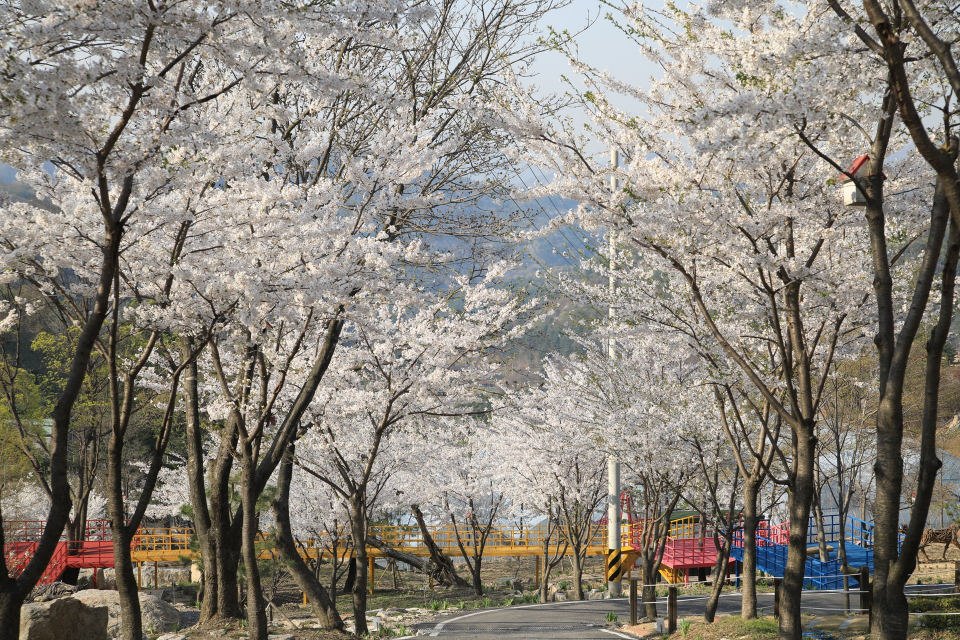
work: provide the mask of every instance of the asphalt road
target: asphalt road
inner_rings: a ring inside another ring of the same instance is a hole
[[[449,639],[478,640],[502,640],[510,638],[604,640],[633,637],[605,628],[607,614],[614,611],[622,623],[629,619],[629,604],[626,598],[599,601],[565,602],[517,606],[455,614],[435,622],[416,625],[417,635]],[[843,593],[810,591],[803,594],[803,611],[820,616],[843,614]],[[678,597],[678,617],[702,615],[706,596],[682,596]],[[740,611],[740,593],[728,592],[721,598],[719,613],[736,614]],[[758,594],[758,605],[766,614],[773,613],[773,594]],[[915,591],[948,591],[954,585],[923,585]],[[666,616],[666,598],[662,598],[657,603],[658,616]],[[852,608],[860,604],[855,594],[851,599]]]

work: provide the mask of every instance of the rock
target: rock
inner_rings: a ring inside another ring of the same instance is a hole
[[[55,583],[44,585],[37,585],[31,592],[30,597],[35,602],[42,602],[55,599],[67,595],[71,595],[77,591],[77,586],[66,584],[62,582],[53,582]]]
[[[587,600],[604,600],[604,593],[597,590],[591,590],[587,595]]]
[[[57,599],[41,604],[26,604],[21,608],[20,640],[60,640],[64,638],[83,638],[87,640],[107,640],[108,610],[106,606],[89,605],[71,596]]]
[[[291,634],[275,634],[268,636],[268,640],[296,640],[295,636]]]
[[[554,601],[557,602],[562,602],[567,601],[567,594],[564,592],[556,592],[554,595]]]
[[[387,615],[394,615],[403,614],[409,612],[405,609],[399,608],[388,608],[382,612]]]
[[[180,613],[176,608],[157,597],[143,593],[139,593],[143,631],[151,633],[173,632],[180,626]],[[121,628],[119,596],[118,591],[98,590],[83,590],[71,597],[80,600],[86,604],[96,606],[107,606],[109,613],[109,618],[107,626],[107,633],[110,638],[119,638],[121,634]]]
[[[176,583],[182,583],[191,582],[191,567],[160,567],[155,573],[152,567],[144,567],[139,574],[139,584],[142,589],[153,588],[171,587]],[[98,570],[97,587],[103,589],[116,589],[115,570],[111,568]],[[159,584],[154,584],[155,576]]]
[[[156,639],[158,640],[187,640],[187,636],[182,634],[178,634],[174,633],[175,634],[166,634],[161,636]]]

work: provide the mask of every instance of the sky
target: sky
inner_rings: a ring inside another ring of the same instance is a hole
[[[641,55],[637,47],[606,18],[610,15],[622,21],[622,17],[611,8],[597,0],[572,0],[569,5],[553,12],[545,18],[541,33],[546,34],[548,25],[557,31],[567,30],[571,33],[579,33],[576,38],[583,61],[592,67],[605,71],[628,83],[645,86],[652,75],[656,75],[658,70]],[[542,93],[566,91],[568,87],[561,80],[562,74],[570,78],[575,76],[565,57],[557,53],[549,52],[541,55],[532,66],[532,70],[536,75],[535,82]],[[644,2],[646,7],[663,7],[662,0]]]
[[[546,33],[546,25],[560,31],[565,29],[572,33],[579,32],[589,25],[577,38],[581,53],[588,64],[609,71],[619,77],[640,82],[648,77],[654,68],[639,55],[636,48],[605,16],[617,13],[597,0],[572,0],[570,4],[549,14],[546,18],[543,32]],[[548,79],[554,78],[554,86],[560,88],[555,79],[561,74],[571,74],[565,58],[557,54],[545,54],[534,64],[534,69],[541,74],[538,84],[548,87]],[[645,6],[662,6],[662,2],[646,2]]]

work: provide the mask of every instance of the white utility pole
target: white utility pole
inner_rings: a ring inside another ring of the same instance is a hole
[[[611,322],[610,326],[612,329],[612,321],[614,317],[614,312],[613,299],[615,294],[616,282],[613,272],[615,256],[615,248],[613,224],[611,223],[608,233],[609,261],[609,281],[608,288],[611,302],[608,307],[608,316]],[[619,165],[619,154],[616,147],[611,147],[610,161],[612,170],[616,170]],[[613,359],[614,355],[613,337],[608,332],[607,345],[607,354],[608,358]],[[618,188],[618,183],[615,174],[611,173],[611,190],[615,193]]]
[[[621,539],[621,519],[619,499],[620,495],[620,464],[612,454],[608,457],[608,489],[607,508],[608,514],[607,541],[608,549],[619,552],[622,548]],[[610,598],[622,596],[622,583],[618,580],[608,582],[608,592]]]
[[[607,537],[608,549],[619,551],[622,547],[620,501],[620,464],[612,453],[608,460]],[[616,285],[613,270],[615,251],[613,224],[608,231],[609,251],[609,291],[611,299],[609,307],[610,329],[614,315],[613,300]],[[608,582],[608,592],[610,598],[622,596],[622,583],[618,580]],[[610,159],[611,163],[611,169],[615,170],[619,164],[619,156],[617,148],[612,146]],[[614,356],[613,340],[612,334],[607,337],[607,357],[612,360]],[[611,174],[611,190],[615,192],[618,187],[616,176]]]

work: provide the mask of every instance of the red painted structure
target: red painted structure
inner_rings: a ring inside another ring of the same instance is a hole
[[[83,541],[68,541],[62,538],[37,584],[50,584],[61,579],[66,569],[95,568],[111,568],[115,566],[113,550],[112,533],[108,520],[92,520],[87,522]],[[4,521],[4,553],[8,570],[11,576],[18,576],[29,562],[37,547],[44,531],[45,521]]]

